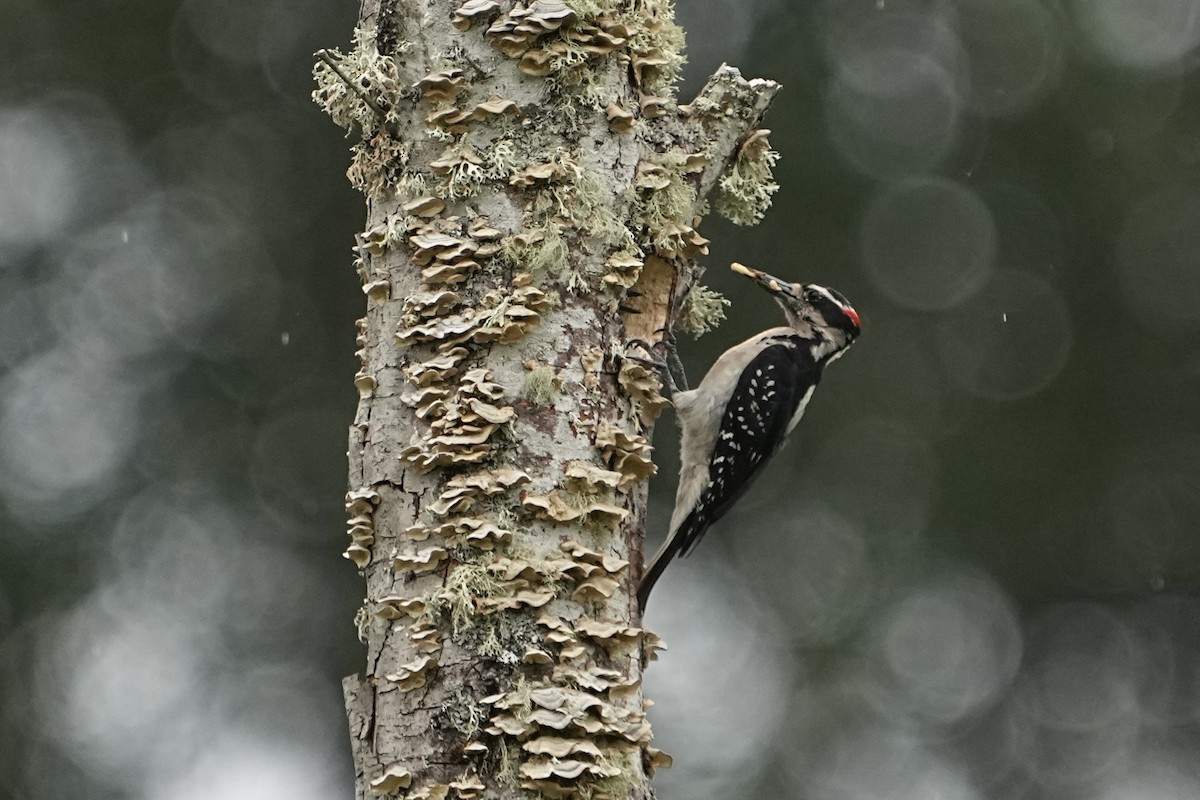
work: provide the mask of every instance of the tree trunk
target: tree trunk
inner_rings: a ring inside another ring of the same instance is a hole
[[[362,131],[348,176],[368,196],[368,221],[355,252],[368,303],[360,328],[359,408],[349,436],[349,558],[364,571],[367,598],[357,621],[368,650],[366,674],[345,679],[358,796],[524,798],[526,789],[552,797],[649,797],[648,775],[667,758],[652,747],[640,687],[644,659],[657,644],[640,626],[635,602],[650,457],[649,428],[664,405],[655,375],[621,357],[630,338],[653,340],[672,321],[700,330],[719,319],[722,303],[697,288],[692,260],[707,244],[694,229],[709,192],[721,181],[722,205],[736,221],[753,221],[769,201],[772,154],[757,124],[778,87],[723,66],[689,107],[674,104],[683,41],[668,0],[538,0],[526,5],[490,0],[364,0],[353,51],[319,53],[315,98],[339,124]]]

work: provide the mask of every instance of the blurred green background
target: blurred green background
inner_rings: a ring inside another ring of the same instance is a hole
[[[658,741],[677,761],[655,781],[666,800],[766,797],[802,800],[1193,800],[1200,795],[1200,331],[1200,0],[1004,0],[821,2],[694,0],[677,9],[690,41],[685,99],[722,60],[785,85],[768,118],[782,187],[765,222],[751,230],[708,219],[710,283],[734,301],[726,325],[682,350],[694,383],[720,350],[760,329],[773,311],[760,291],[725,268],[735,258],[789,279],[828,283],[849,296],[865,321],[862,339],[829,373],[794,441],[691,559],[671,567],[646,619],[672,646],[647,677]],[[352,779],[338,680],[363,665],[351,621],[363,589],[342,557],[345,431],[355,406],[354,322],[364,306],[349,254],[364,209],[344,179],[349,141],[309,102],[312,51],[349,42],[357,4],[308,1],[3,2],[0,23],[0,798],[349,799]],[[667,417],[658,428],[650,546],[657,544],[671,507],[676,440]]]

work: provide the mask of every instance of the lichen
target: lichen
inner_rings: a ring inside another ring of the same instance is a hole
[[[507,180],[512,173],[522,165],[517,154],[517,145],[512,139],[501,138],[492,142],[483,155],[483,175],[490,180]]]
[[[551,218],[539,225],[524,231],[522,235],[507,238],[502,245],[501,258],[512,266],[537,275],[546,275],[552,277],[560,277],[569,267],[569,249],[560,232],[560,224]]]
[[[695,189],[685,177],[687,166],[687,154],[677,151],[653,157],[649,162],[656,170],[653,183],[646,181],[635,208],[636,219],[647,231],[648,243],[653,249],[668,250],[674,247],[670,232],[677,226],[691,221],[696,196]]]
[[[354,618],[354,623],[359,641],[365,645],[367,642],[368,632],[371,621],[371,616],[368,608],[368,604],[365,602],[356,612]]]
[[[692,288],[685,301],[682,312],[676,321],[676,325],[696,337],[716,328],[725,318],[725,307],[730,305],[730,301],[718,292],[702,285],[697,284]]]
[[[376,29],[359,27],[354,31],[354,48],[345,54],[338,50],[322,51],[313,69],[313,76],[317,86],[312,95],[313,100],[340,126],[348,130],[358,127],[366,137],[370,132],[396,125],[401,121],[392,100],[408,90],[401,82],[395,58],[380,53],[377,48]],[[405,52],[410,43],[399,43],[396,49],[397,54]]]
[[[771,149],[767,137],[769,131],[761,130],[751,135],[741,147],[735,159],[720,180],[716,211],[734,223],[743,226],[753,225],[760,221],[771,204],[773,196],[780,186],[773,180],[773,168],[779,158],[779,153]]]
[[[484,555],[472,563],[459,565],[447,576],[444,587],[427,600],[431,611],[449,613],[453,635],[460,636],[478,622],[479,617],[474,603],[477,598],[491,598],[503,593],[503,585],[491,573],[488,567],[496,561],[494,556]]]
[[[531,402],[537,405],[549,405],[558,392],[556,372],[549,366],[544,364],[535,367],[527,374],[523,394]]]
[[[612,210],[612,188],[598,173],[580,165],[577,159],[561,151],[552,159],[557,177],[552,179],[538,191],[531,210],[536,217],[556,216],[585,232],[604,247],[616,247],[632,243],[632,234]]]
[[[394,139],[382,132],[378,132],[353,146],[351,163],[347,171],[347,177],[352,186],[362,192],[371,199],[378,200],[388,197],[391,190],[400,182],[409,160],[409,148],[408,143]]]
[[[658,63],[640,70],[642,91],[648,94],[673,97],[686,60],[684,30],[674,22],[675,11],[673,0],[634,0],[632,10],[626,18],[631,23],[630,50],[637,54],[653,55]]]

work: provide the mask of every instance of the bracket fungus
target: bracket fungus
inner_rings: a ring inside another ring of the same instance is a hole
[[[347,493],[345,497],[345,509],[348,516],[347,527],[351,542],[344,554],[345,557],[354,562],[359,569],[364,568],[370,563],[371,555],[370,546],[375,542],[375,532],[373,520],[373,513],[381,498],[378,492],[368,486]]]
[[[628,510],[606,502],[592,500],[578,505],[569,502],[555,490],[545,495],[522,494],[521,504],[524,509],[533,513],[540,518],[560,523],[571,523],[581,520],[597,523],[613,530],[629,514]]]
[[[390,682],[395,683],[402,692],[407,692],[422,687],[426,684],[429,671],[438,666],[438,660],[432,655],[423,655],[411,662],[400,666],[396,673],[385,674],[384,678]]]
[[[642,425],[647,427],[656,420],[663,410],[672,404],[660,394],[661,380],[658,375],[642,364],[625,358],[618,373],[618,382],[628,395]]]
[[[646,437],[640,434],[631,434],[622,430],[608,420],[602,420],[598,426],[596,436],[596,445],[602,452],[610,468],[623,474],[618,488],[625,489],[656,474],[657,468],[651,459],[652,447]]]
[[[413,773],[398,764],[393,764],[386,768],[381,775],[371,780],[369,784],[372,792],[379,794],[396,794],[412,785]]]
[[[479,19],[484,19],[498,13],[501,5],[495,0],[467,0],[453,12],[453,23],[458,30],[463,31],[469,30],[472,24]]]
[[[393,555],[393,571],[421,572],[433,570],[448,556],[447,550],[441,547],[434,546],[419,550],[414,553],[397,554]]]
[[[452,101],[463,89],[463,73],[461,69],[454,68],[436,71],[425,76],[418,81],[416,85],[424,100],[432,102]]]

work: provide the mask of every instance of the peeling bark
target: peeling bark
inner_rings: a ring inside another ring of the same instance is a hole
[[[344,683],[359,796],[502,798],[523,796],[641,798],[650,796],[648,776],[668,759],[652,747],[640,687],[642,669],[657,640],[637,626],[636,581],[639,575],[652,424],[664,405],[655,376],[620,357],[629,338],[657,339],[697,279],[693,260],[707,245],[695,229],[709,193],[752,136],[778,87],[722,66],[692,103],[680,107],[673,101],[683,41],[666,0],[499,3],[489,0],[364,0],[353,51],[318,54],[316,99],[338,123],[361,132],[348,176],[368,197],[368,220],[355,252],[368,303],[359,336],[358,410],[349,434],[348,557],[365,573],[367,597],[357,623],[368,650],[366,672]]]

